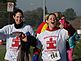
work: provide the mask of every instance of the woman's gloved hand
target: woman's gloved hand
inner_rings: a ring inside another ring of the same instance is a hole
[[[23,33],[21,33],[20,38],[22,41],[27,42],[27,35],[26,35]]]
[[[38,54],[34,54],[32,57],[32,61],[40,61],[38,60],[39,56]]]

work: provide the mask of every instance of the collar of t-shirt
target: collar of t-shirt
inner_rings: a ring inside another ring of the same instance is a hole
[[[49,28],[49,27],[45,30],[51,31],[54,31],[60,29],[56,27],[51,30]]]

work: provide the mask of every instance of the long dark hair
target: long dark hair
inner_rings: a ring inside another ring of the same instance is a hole
[[[21,39],[21,44],[18,49],[19,51],[17,59],[17,61],[29,61],[30,55],[29,56],[30,52],[30,45],[34,47],[36,47],[37,41],[36,43],[37,39],[33,36],[29,35],[27,37],[28,42],[23,42]]]
[[[13,12],[13,16],[17,15],[15,14],[19,12],[23,15],[21,16],[25,16],[23,14],[23,11],[19,9],[15,9]]]

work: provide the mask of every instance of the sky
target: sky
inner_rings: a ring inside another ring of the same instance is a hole
[[[48,12],[52,12],[59,11],[64,12],[65,10],[65,9],[69,8],[73,8],[77,15],[81,15],[81,7],[80,9],[81,4],[81,0],[46,0],[46,5]],[[32,10],[38,8],[39,7],[43,7],[43,0],[17,0],[16,4],[16,8],[17,7],[23,10],[24,11]]]

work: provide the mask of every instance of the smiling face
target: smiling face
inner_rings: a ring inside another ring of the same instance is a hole
[[[56,25],[56,16],[52,14],[50,15],[49,16],[47,22],[49,26],[49,28],[54,28]]]
[[[19,12],[17,12],[13,17],[15,21],[16,24],[21,24],[23,21],[23,15]]]

